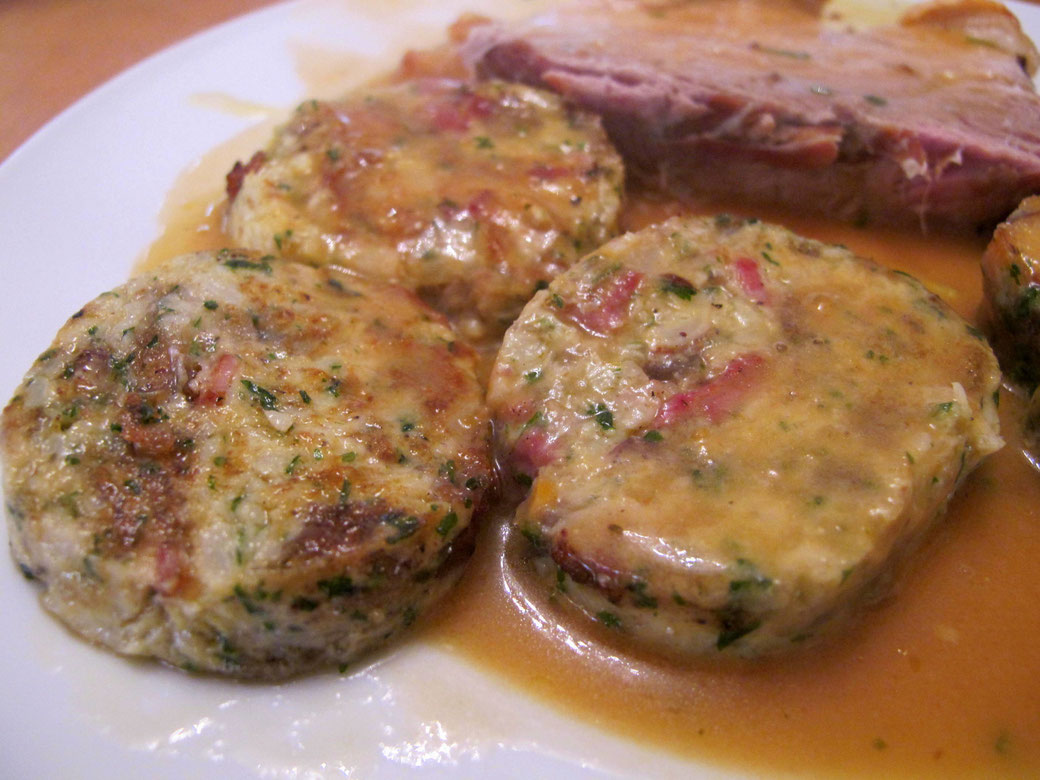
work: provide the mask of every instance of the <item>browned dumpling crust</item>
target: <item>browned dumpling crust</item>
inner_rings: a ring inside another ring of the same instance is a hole
[[[594,115],[569,107],[556,95],[520,85],[492,82],[471,85],[452,80],[426,79],[363,90],[341,100],[304,102],[266,150],[230,174],[227,231],[237,244],[316,263],[334,263],[407,286],[450,317],[467,337],[500,336],[535,289],[616,233],[623,177],[622,164]]]
[[[532,300],[507,334],[491,377],[489,401],[496,416],[508,478],[532,487],[516,514],[516,525],[540,550],[539,566],[551,584],[590,616],[651,645],[683,653],[764,653],[803,642],[868,594],[939,515],[956,487],[983,457],[1001,447],[996,409],[1000,376],[995,357],[979,333],[915,280],[858,258],[843,248],[825,245],[767,224],[723,218],[675,219],[614,240],[566,272]]]
[[[222,251],[181,257],[92,301],[73,316],[34,364],[1,416],[4,489],[13,555],[27,577],[43,585],[43,605],[78,632],[123,654],[152,656],[185,668],[252,677],[275,678],[333,663],[346,664],[409,624],[453,583],[472,546],[472,523],[492,482],[489,423],[472,351],[459,342],[443,319],[402,288],[250,253]]]
[[[1012,381],[1031,393],[1040,383],[1040,195],[1025,199],[1007,219],[997,227],[983,257],[984,308],[987,329],[1005,371]]]

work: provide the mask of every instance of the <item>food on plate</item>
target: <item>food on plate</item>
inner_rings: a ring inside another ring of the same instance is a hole
[[[472,524],[492,483],[489,424],[471,350],[459,343],[444,320],[404,289],[252,253],[226,250],[180,257],[97,298],[73,315],[32,368],[1,416],[4,489],[13,554],[26,576],[43,584],[43,605],[79,633],[124,654],[152,656],[185,668],[273,679],[328,664],[348,662],[407,626],[454,582],[472,547]]]
[[[485,76],[510,79],[554,90],[576,104],[599,114],[631,173],[670,192],[789,206],[859,223],[874,221],[971,232],[1002,220],[1024,196],[1040,190],[1040,101],[1031,79],[1038,53],[1013,16],[997,3],[970,0],[929,4],[908,12],[898,24],[859,29],[837,24],[793,4],[715,0],[687,3],[593,0],[556,9],[526,24],[491,24],[474,27],[463,54]]]
[[[233,241],[251,248],[320,263],[334,263],[407,286],[453,320],[468,338],[499,337],[533,292],[583,254],[616,234],[623,176],[622,164],[595,116],[569,106],[554,94],[519,85],[491,82],[474,86],[448,79],[421,79],[400,84],[368,88],[337,102],[305,101],[268,147],[229,174],[227,229]]]
[[[1013,384],[1031,396],[1023,422],[1023,439],[1028,457],[1036,465],[1040,465],[1040,340],[1040,196],[1032,196],[1025,199],[1007,219],[997,227],[982,259],[983,293],[982,320],[1005,374]]]
[[[983,321],[1004,370],[1010,379],[1031,392],[1040,384],[1040,196],[1026,198],[1006,221],[998,225],[982,259],[983,291]]]
[[[996,359],[981,335],[916,280],[859,258],[847,250],[800,237],[778,226],[726,217],[675,219],[615,239],[585,258],[536,295],[507,334],[493,370],[488,397],[499,428],[508,478],[531,487],[514,524],[536,544],[541,572],[588,615],[647,644],[683,653],[763,654],[809,638],[875,591],[941,513],[956,487],[983,458],[1001,447],[996,409],[1000,376]]]

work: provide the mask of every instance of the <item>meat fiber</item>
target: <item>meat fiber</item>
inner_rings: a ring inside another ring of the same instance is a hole
[[[667,3],[599,0],[566,7],[521,26],[491,24],[475,27],[462,52],[481,74],[555,89],[578,105],[598,112],[633,174],[674,194],[740,199],[751,204],[783,204],[858,223],[880,222],[959,230],[988,228],[1008,214],[1025,195],[1040,191],[1040,101],[1030,76],[1038,55],[1014,16],[1001,5],[983,0],[933,3],[911,9],[895,24],[859,29],[821,16],[803,4],[713,0]]]

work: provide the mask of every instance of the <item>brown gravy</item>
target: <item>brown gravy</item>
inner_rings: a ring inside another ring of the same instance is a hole
[[[695,758],[745,770],[857,776],[1029,776],[1040,771],[1040,580],[1033,574],[1040,551],[1040,477],[1022,455],[1018,435],[1023,400],[1004,392],[1001,419],[1008,446],[967,479],[939,526],[898,582],[897,592],[859,617],[844,635],[790,656],[751,663],[668,663],[622,647],[608,630],[575,621],[523,577],[521,558],[491,529],[455,600],[426,633],[427,640],[454,649],[583,719],[633,739]],[[861,254],[918,276],[970,319],[981,298],[978,262],[983,243],[837,225],[758,209],[757,215],[781,222],[806,235],[846,245]],[[682,209],[644,197],[632,199],[626,225],[634,228]],[[687,211],[740,211],[706,206]]]
[[[1040,776],[1040,577],[1034,573],[1040,558],[1040,477],[1022,454],[1018,434],[1024,401],[1005,391],[1001,402],[1002,430],[1008,445],[968,478],[936,530],[899,579],[896,594],[868,610],[843,635],[789,656],[752,663],[670,663],[625,648],[608,630],[576,620],[524,576],[523,553],[510,547],[502,518],[485,529],[475,558],[454,598],[426,622],[418,638],[456,652],[582,720],[642,744],[742,771],[871,777]],[[978,261],[985,242],[843,225],[784,212],[755,209],[753,215],[780,223],[807,236],[845,245],[862,255],[917,276],[963,316],[973,320],[982,295]],[[173,187],[164,214],[165,230],[134,270],[142,271],[178,253],[224,247],[222,193],[213,171],[227,171],[235,157],[264,144],[273,120],[207,155]],[[680,205],[645,195],[631,196],[623,222],[631,230],[677,213],[746,212],[729,204]],[[453,59],[437,52],[407,56],[395,77],[452,73]]]
[[[525,577],[522,552],[508,541],[504,518],[486,528],[475,560],[453,598],[423,628],[418,639],[455,651],[582,720],[642,744],[740,770],[857,776],[1036,776],[1040,771],[1040,580],[1035,571],[1040,555],[1040,477],[1021,454],[1018,430],[1024,401],[1005,391],[1001,402],[1002,429],[1008,445],[968,478],[939,527],[900,578],[895,595],[867,610],[843,635],[789,656],[752,663],[671,663],[625,648],[609,631],[574,618]],[[918,276],[964,316],[972,318],[981,298],[979,258],[984,242],[851,227],[757,208],[756,215],[782,223],[805,235],[846,245],[861,254]],[[172,192],[164,231],[138,269],[178,253],[223,246],[220,194],[189,198],[190,182]],[[721,205],[681,206],[649,196],[632,196],[624,220],[630,230],[679,212],[741,212]]]

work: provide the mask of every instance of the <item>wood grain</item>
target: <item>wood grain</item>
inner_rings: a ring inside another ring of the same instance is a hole
[[[99,85],[140,60],[199,31],[242,14],[272,4],[276,0],[120,0],[3,0],[0,4],[0,161],[4,160],[48,120]]]

